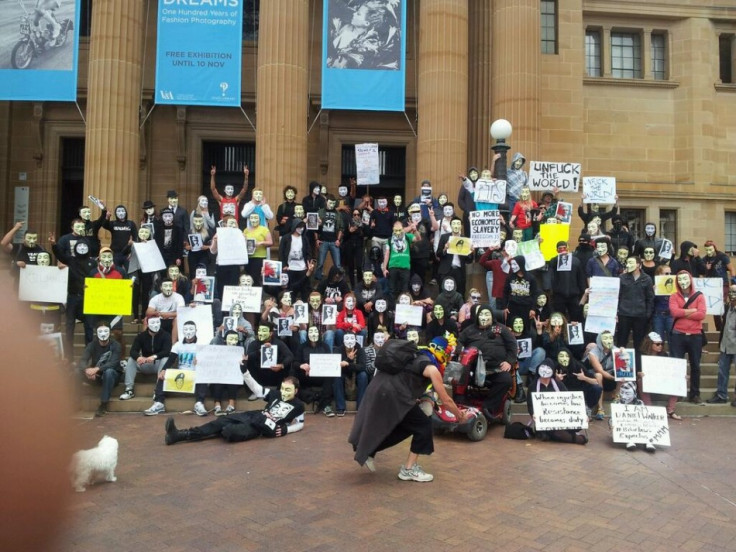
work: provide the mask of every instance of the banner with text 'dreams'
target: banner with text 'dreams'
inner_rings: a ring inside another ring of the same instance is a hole
[[[407,0],[323,0],[322,109],[333,109],[388,111],[403,111],[405,104],[405,72],[406,12]]]
[[[243,10],[242,0],[199,0],[195,2],[179,0],[158,0],[158,26],[155,103],[160,104],[223,106],[240,106],[241,91],[242,24]]]
[[[77,77],[79,34],[80,0],[62,3],[38,12],[34,9],[36,2],[3,2],[0,11],[0,100],[69,101],[75,101],[77,96]]]

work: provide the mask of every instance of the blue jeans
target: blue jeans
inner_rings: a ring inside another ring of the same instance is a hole
[[[350,378],[350,375],[343,375],[340,377],[334,378],[333,385],[333,390],[335,401],[335,405],[338,412],[346,410],[345,387],[345,381]],[[357,409],[360,406],[368,384],[368,376],[365,370],[355,373],[357,393],[356,404],[357,402]]]
[[[321,338],[323,342],[329,346],[330,350],[332,350],[334,346],[334,330],[327,330],[322,334]],[[301,346],[307,343],[308,337],[307,330],[299,330],[299,340]]]
[[[673,325],[673,317],[668,313],[656,312],[655,310],[652,320],[652,327],[653,331],[659,334],[665,342],[670,343],[670,337]]]
[[[525,376],[531,373],[535,374],[538,367],[545,358],[546,354],[545,349],[541,347],[538,347],[533,349],[532,353],[530,357],[519,360],[518,369],[516,373],[517,384],[522,384],[522,376]]]
[[[316,280],[321,280],[323,275],[323,266],[326,259],[328,250],[330,252],[334,266],[340,266],[340,251],[338,245],[337,247],[335,242],[322,241],[319,247],[318,260],[315,275]]]
[[[487,270],[485,278],[488,296],[488,302],[493,310],[496,308],[496,298],[492,294],[492,290],[494,278],[494,274],[492,270]]]
[[[718,375],[716,396],[728,400],[728,383],[731,365],[736,359],[736,355],[734,354],[720,353],[718,364]]]

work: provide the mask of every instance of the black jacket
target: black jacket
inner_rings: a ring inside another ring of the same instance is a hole
[[[620,276],[620,284],[618,308],[618,316],[642,317],[647,318],[652,316],[654,300],[653,281],[646,273],[642,272],[636,281],[631,273],[625,273]]]

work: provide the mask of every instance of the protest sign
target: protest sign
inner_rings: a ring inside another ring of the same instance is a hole
[[[212,309],[210,305],[198,305],[192,306],[179,307],[177,310],[177,316],[176,320],[179,336],[184,336],[184,323],[191,322],[196,325],[197,341],[203,343],[209,343],[214,336],[213,327],[213,320]]]
[[[673,254],[673,245],[671,241],[667,239],[663,239],[658,255],[660,258],[668,260],[672,258]]]
[[[569,345],[584,345],[584,338],[581,324],[577,322],[569,322],[567,326],[568,342]]]
[[[355,144],[356,177],[357,176],[357,185],[371,185],[380,183],[380,172],[378,144],[376,143]]]
[[[205,345],[199,345],[195,343],[185,344],[179,342],[175,347],[176,352],[175,353],[178,358],[177,368],[181,370],[196,370],[196,356],[199,349]]]
[[[261,368],[271,368],[278,364],[278,347],[274,346],[270,344],[265,344],[261,346],[260,350]]]
[[[668,357],[643,355],[641,356],[642,370],[642,391],[649,393],[653,393],[665,395],[687,397],[687,365],[685,359]]]
[[[170,368],[166,370],[164,379],[163,390],[167,392],[184,393],[193,394],[195,385],[196,372],[192,370],[188,370],[172,369]]]
[[[706,304],[706,315],[720,315],[724,314],[723,287],[724,284],[722,278],[693,278],[693,287],[696,291],[700,291],[705,296]]]
[[[306,229],[315,231],[319,230],[319,214],[316,212],[310,212],[306,214]]]
[[[655,275],[655,295],[664,296],[673,295],[676,291],[675,280],[675,276],[671,275]]]
[[[277,333],[278,337],[288,337],[292,336],[292,331],[291,327],[294,322],[292,317],[279,317],[277,320]]]
[[[535,428],[537,431],[560,430],[570,429],[575,430],[588,428],[588,420],[583,392],[577,391],[575,392],[532,392]]]
[[[129,261],[128,274],[140,270],[144,273],[158,272],[167,268],[159,249],[155,241],[150,240],[146,242],[132,243],[133,248],[131,257]]]
[[[521,339],[517,339],[517,358],[519,359],[530,358],[532,353],[532,342],[531,338],[525,338]]]
[[[335,325],[337,317],[337,309],[336,305],[332,304],[323,304],[322,307],[322,325]]]
[[[263,263],[263,285],[281,285],[282,263],[281,261],[277,261],[265,260]]]
[[[191,251],[196,252],[201,251],[203,244],[202,236],[197,233],[193,234],[188,234],[188,240],[191,247]]]
[[[243,348],[238,346],[212,345],[206,345],[197,352],[196,379],[196,384],[209,383],[217,383],[239,385],[243,385],[243,380],[240,365],[243,355]]]
[[[561,192],[577,192],[580,183],[581,173],[581,165],[578,163],[566,163],[550,162],[532,161],[529,167],[529,186],[530,190],[551,190],[556,187]]]
[[[615,334],[616,321],[616,317],[589,315],[585,318],[585,327],[584,331],[589,333],[598,334],[607,331]]]
[[[572,254],[568,253],[564,254],[559,254],[557,257],[557,272],[564,272],[571,271],[572,259]]]
[[[68,268],[60,269],[55,266],[40,266],[27,264],[24,268],[19,270],[19,300],[24,301],[46,302],[51,303],[66,303],[69,272]]]
[[[518,243],[511,239],[507,239],[504,243],[504,250],[507,254],[509,258],[513,258],[517,255],[518,247]]]
[[[518,243],[518,253],[524,256],[525,262],[525,267],[526,271],[534,270],[543,267],[545,264],[545,260],[540,250],[538,241],[534,239]]]
[[[248,263],[247,247],[243,233],[237,228],[221,227],[217,229],[217,257],[216,264],[221,266],[238,265],[243,265]]]
[[[309,357],[309,364],[310,368],[309,373],[309,377],[339,377],[341,374],[341,354],[311,354]]]
[[[616,204],[616,181],[615,177],[583,177],[583,202],[587,204],[593,203],[602,204]]]
[[[654,406],[617,404],[611,403],[611,422],[613,441],[619,443],[630,443],[649,444],[665,446],[670,446],[670,437],[666,407]]]
[[[424,313],[424,308],[420,306],[397,304],[395,312],[395,324],[407,324],[410,326],[416,326],[418,327],[422,325],[422,317]]]
[[[499,210],[485,210],[483,211],[472,211],[469,213],[470,231],[470,236],[473,246],[478,247],[495,247],[500,246],[500,224],[501,222]]]
[[[86,278],[85,281],[84,304],[83,314],[110,315],[132,315],[132,303],[133,281],[124,279]]]
[[[475,184],[475,191],[473,199],[475,203],[480,203],[503,204],[506,200],[506,181],[502,180],[493,180],[479,179]]]
[[[42,334],[38,336],[39,340],[47,344],[50,348],[52,352],[55,359],[60,360],[64,360],[64,348],[62,334],[61,332],[56,332],[52,333]]]
[[[572,203],[562,202],[558,202],[555,214],[555,217],[563,224],[569,224],[571,223],[573,208]]]
[[[634,349],[620,348],[614,350],[614,377],[615,381],[636,381],[636,366]]]
[[[588,315],[585,321],[585,331],[598,334],[604,331],[609,331],[613,332],[615,330],[620,280],[615,277],[605,277],[595,276],[590,279],[590,286],[591,290],[588,301],[589,305]]]
[[[557,255],[557,243],[560,241],[569,241],[570,225],[564,224],[540,224],[540,234],[541,242],[539,246],[545,260],[548,261]]]
[[[447,252],[448,254],[466,256],[470,254],[472,245],[470,238],[466,237],[458,236],[450,236],[448,240],[448,247]]]
[[[242,306],[244,312],[261,312],[261,306],[262,288],[254,286],[227,286],[223,286],[222,311],[230,312],[233,304],[238,303]]]
[[[294,303],[294,324],[308,324],[308,305],[305,303]]]

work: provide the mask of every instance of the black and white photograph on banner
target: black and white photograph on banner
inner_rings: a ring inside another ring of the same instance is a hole
[[[402,36],[401,23],[402,0],[328,0],[328,19],[329,23],[326,64],[328,68],[341,69],[371,69],[396,70],[400,69]]]
[[[578,322],[571,323],[573,322],[567,324],[568,340],[568,345],[580,345],[584,344],[584,338],[583,334],[582,327]]]
[[[260,354],[261,358],[261,368],[271,368],[277,364],[278,348],[269,344],[266,344],[261,346]]]
[[[289,317],[282,317],[278,319],[278,326],[277,335],[280,337],[288,337],[292,336],[292,331],[291,326],[293,323],[293,319]]]
[[[76,0],[21,0],[11,1],[4,1],[0,13],[0,69],[11,69],[56,70],[67,71],[73,69],[76,10]]]

